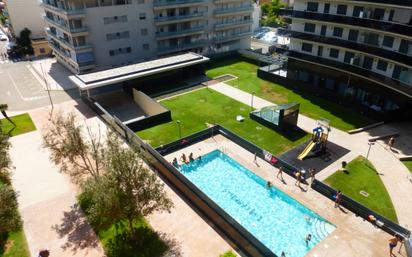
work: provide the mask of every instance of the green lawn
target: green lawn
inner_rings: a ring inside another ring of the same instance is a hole
[[[228,251],[223,254],[218,257],[237,257],[237,255],[231,251]]]
[[[98,232],[99,237],[102,243],[108,257],[145,257],[162,256],[169,248],[168,246],[150,226],[143,218],[139,219],[136,219],[134,223],[137,233],[135,239],[131,239],[128,233],[127,226],[125,226],[125,222],[118,222],[112,225],[109,229]]]
[[[180,120],[182,136],[185,136],[207,128],[206,123],[215,124],[219,124],[234,132],[253,143],[275,154],[281,153],[307,140],[310,137],[304,131],[290,132],[286,137],[254,121],[249,118],[250,106],[245,105],[219,93],[209,89],[202,89],[197,91],[172,98],[161,102],[165,107],[171,110],[173,121],[163,124],[138,132],[139,137],[146,140],[154,147],[174,141],[179,139],[179,131],[176,121]],[[235,120],[237,115],[241,115],[246,118],[242,123]]]
[[[331,175],[324,181],[332,187],[343,192],[344,194],[361,203],[373,210],[390,219],[398,223],[397,217],[390,197],[384,185],[372,164],[364,159],[364,158],[360,156],[348,163],[347,168],[348,172],[338,171]],[[359,193],[361,190],[370,194],[367,198]]]
[[[13,232],[8,235],[7,240],[6,246],[0,246],[0,257],[28,257],[30,256],[26,239],[23,230],[18,230],[20,231]]]
[[[10,136],[14,136],[22,134],[36,130],[34,123],[33,123],[29,114],[25,113],[26,114],[23,114],[11,117],[11,120],[18,126],[14,127],[10,122],[5,119],[1,119],[0,122],[1,122],[0,127],[4,133],[6,133],[10,135]]]
[[[373,122],[354,111],[343,107],[336,102],[332,102],[320,97],[318,97],[310,93],[300,92],[296,92],[283,86],[258,78],[257,73],[258,66],[238,59],[233,59],[212,63],[207,70],[206,74],[210,77],[214,77],[225,74],[231,74],[237,76],[238,78],[227,83],[249,93],[254,92],[258,96],[277,104],[296,102],[300,103],[300,113],[305,115],[314,119],[324,118],[330,120],[331,126],[345,131],[364,126]]]
[[[411,173],[412,173],[412,161],[402,161],[403,164],[408,168]]]

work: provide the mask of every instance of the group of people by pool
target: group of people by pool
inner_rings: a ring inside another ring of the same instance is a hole
[[[181,157],[180,158],[180,162],[181,160],[182,164],[188,164],[195,161],[201,161],[202,158],[200,154],[197,158],[194,158],[194,156],[192,152],[187,157],[185,153],[182,153]],[[177,168],[181,167],[180,166],[180,165],[176,157],[175,157],[172,162],[172,165]]]

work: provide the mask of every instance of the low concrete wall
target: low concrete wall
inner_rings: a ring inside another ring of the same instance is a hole
[[[167,109],[157,102],[142,92],[137,90],[133,88],[133,98],[136,104],[145,112],[147,116],[151,116],[159,114],[167,111]]]

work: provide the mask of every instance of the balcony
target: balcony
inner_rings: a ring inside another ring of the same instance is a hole
[[[344,24],[361,27],[389,32],[412,37],[412,26],[405,24],[382,21],[372,19],[347,16],[328,14],[313,12],[300,11],[296,11],[289,9],[280,9],[280,15],[288,17],[305,19],[312,20],[318,20],[318,21],[335,23]]]
[[[44,18],[46,22],[61,29],[70,34],[79,34],[84,35],[88,34],[88,28],[85,26],[83,26],[79,28],[70,28],[66,26],[68,25],[62,24],[52,19],[51,19],[46,16]]]
[[[408,6],[412,6],[412,2],[409,0],[361,0],[363,2],[374,3],[378,4],[391,5]],[[360,0],[349,0],[355,2],[359,2]]]
[[[214,15],[217,16],[230,15],[238,13],[252,12],[253,10],[253,6],[249,5],[250,6],[245,6],[229,8],[219,8],[214,10]]]
[[[242,0],[214,0],[214,3],[217,4],[227,3],[236,2],[242,2]]]
[[[337,70],[346,72],[362,77],[396,91],[400,93],[409,97],[412,97],[412,86],[395,79],[388,77],[360,67],[327,59],[293,51],[289,51],[288,54],[289,58],[291,58],[304,61],[309,62],[314,65],[321,65]]]
[[[85,12],[84,8],[72,9],[67,8],[62,6],[63,5],[56,5],[50,1],[46,0],[43,0],[41,4],[43,8],[44,8],[51,11],[65,16],[68,18],[78,18],[85,17]]]
[[[247,37],[250,37],[252,33],[250,32],[252,31],[247,31],[249,32],[244,32],[233,34],[222,36],[215,37],[213,40],[215,43],[221,43],[229,41],[236,40]]]
[[[347,49],[361,52],[380,57],[390,60],[410,66],[412,62],[412,56],[410,56],[378,47],[377,46],[367,45],[361,43],[330,37],[326,37],[312,34],[301,32],[279,29],[283,35],[287,34],[289,36],[293,38],[325,44],[332,46],[337,46],[342,47]]]
[[[46,34],[48,35],[55,40],[67,47],[75,51],[91,50],[93,45],[89,44],[75,45],[71,42],[70,41],[65,39],[65,38],[60,37],[49,30],[46,30]]]
[[[235,21],[232,21],[223,23],[215,24],[214,27],[215,30],[220,30],[232,28],[246,25],[250,25],[254,22],[251,20],[239,20]]]
[[[159,17],[155,17],[155,19],[154,20],[157,25],[171,23],[181,22],[188,21],[192,20],[203,19],[203,16],[204,12],[200,12],[196,13],[193,13],[181,15],[171,16]]]
[[[204,31],[204,26],[197,26],[199,27],[195,27],[186,29],[181,29],[176,31],[160,32],[156,32],[156,38],[157,40],[161,40],[169,38],[183,37],[184,36],[195,34],[203,33]]]
[[[174,8],[179,7],[183,7],[197,5],[204,3],[204,0],[155,0],[153,3],[154,9]]]
[[[167,46],[161,47],[160,45],[158,48],[158,53],[159,55],[166,54],[174,52],[177,52],[190,49],[197,48],[201,47],[207,44],[209,42],[206,40],[198,40],[198,41],[187,43],[177,44],[179,45]]]

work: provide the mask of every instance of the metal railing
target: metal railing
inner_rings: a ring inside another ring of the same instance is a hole
[[[253,23],[253,21],[251,20],[235,20],[237,21],[233,21],[222,23],[216,24],[214,25],[215,29],[225,28],[238,25],[248,25]]]
[[[67,16],[74,15],[83,15],[85,14],[85,10],[83,8],[73,9],[69,9],[62,6],[56,5],[55,5],[51,2],[47,0],[43,0],[41,4],[43,7],[51,9],[53,11],[61,13]]]
[[[168,52],[179,51],[183,50],[190,49],[203,46],[209,41],[205,40],[197,40],[199,41],[190,42],[176,45],[166,46],[160,46],[159,45],[158,50],[160,54]]]
[[[239,12],[244,12],[253,11],[253,7],[252,5],[248,6],[250,5],[246,6],[237,7],[229,8],[218,8],[214,10],[214,14],[216,15],[227,14]]]
[[[199,12],[197,13],[193,13],[185,14],[181,15],[171,16],[155,17],[155,22],[163,22],[179,20],[183,20],[200,17],[203,17],[204,12]]]
[[[206,28],[203,26],[197,26],[199,27],[194,27],[185,29],[181,29],[174,31],[160,32],[156,32],[156,36],[160,38],[162,37],[166,37],[182,35],[187,34],[201,32]]]
[[[175,5],[186,4],[197,3],[201,3],[205,1],[203,0],[156,0],[153,2],[153,6],[157,7],[164,6]]]

